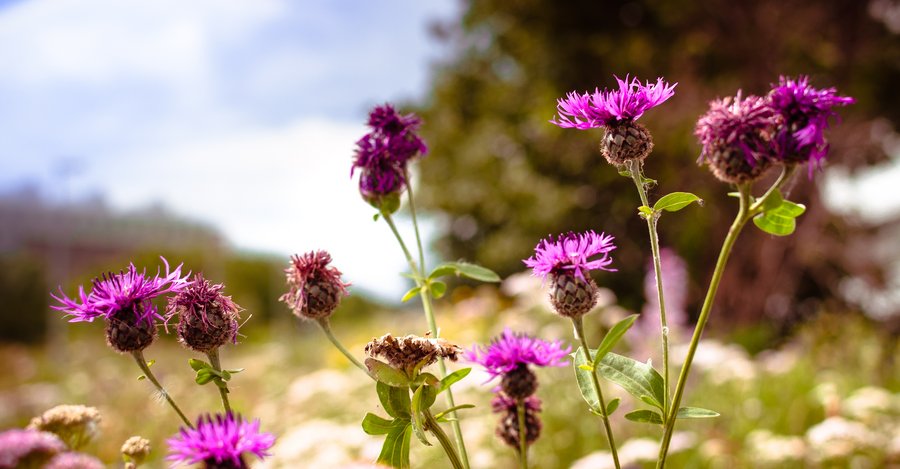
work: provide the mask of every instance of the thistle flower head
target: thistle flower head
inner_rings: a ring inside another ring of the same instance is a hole
[[[533,275],[545,278],[548,274],[570,273],[582,280],[587,278],[586,274],[592,270],[616,271],[608,266],[613,262],[609,253],[617,247],[613,243],[614,237],[591,230],[580,234],[570,232],[559,236],[555,239],[551,236],[539,242],[535,248],[535,254],[530,258],[522,261],[529,267],[533,269]],[[589,259],[595,256],[600,256],[592,260]]]
[[[73,317],[69,322],[92,321],[98,317],[109,319],[121,312],[133,313],[135,323],[154,324],[156,319],[163,319],[158,315],[155,307],[150,300],[165,293],[182,291],[188,284],[187,275],[181,277],[181,264],[172,271],[166,259],[161,257],[165,267],[165,274],[161,275],[159,271],[152,277],[146,274],[146,270],[138,272],[134,264],[130,264],[127,271],[121,271],[117,274],[110,272],[92,280],[93,286],[90,294],[86,294],[84,288],[80,285],[78,299],[71,299],[60,291],[60,296],[50,295],[62,305],[50,307]]]
[[[80,405],[58,405],[44,412],[41,416],[33,418],[27,428],[34,430],[54,433],[65,442],[70,449],[76,450],[88,443],[96,436],[101,417],[97,408]]]
[[[236,469],[244,469],[248,467],[243,455],[249,453],[261,458],[269,456],[268,450],[273,446],[275,438],[272,434],[259,432],[259,420],[249,422],[229,412],[225,414],[207,415],[199,417],[195,428],[181,428],[179,434],[167,440],[170,452],[166,459],[174,463],[193,464],[203,463],[208,467],[216,467]]]
[[[425,367],[435,362],[439,358],[446,358],[452,361],[456,361],[460,351],[459,347],[442,338],[431,338],[409,335],[402,337],[395,337],[391,334],[387,334],[379,338],[373,338],[365,347],[366,354],[373,358],[382,357],[395,369],[407,371],[419,367]]]
[[[347,287],[351,284],[341,281],[341,271],[330,265],[331,257],[328,252],[320,250],[309,252],[301,256],[293,255],[291,265],[285,270],[286,280],[289,290],[280,297],[280,301],[285,302],[299,318],[318,319],[329,317],[339,304],[341,297],[348,294]]]
[[[176,315],[180,316],[177,331],[179,339],[185,346],[193,350],[204,353],[211,351],[229,342],[236,343],[240,307],[234,303],[230,297],[222,294],[225,285],[211,283],[200,274],[197,274],[192,282],[177,294],[169,299],[166,317],[167,321]]]
[[[522,365],[532,365],[542,367],[552,366],[557,367],[569,365],[565,358],[572,351],[569,346],[564,347],[561,341],[549,342],[520,333],[514,333],[507,327],[500,336],[493,339],[489,345],[480,348],[476,347],[465,353],[465,358],[484,367],[487,372],[493,378],[512,372]]]
[[[491,401],[493,412],[500,414],[500,420],[496,428],[496,434],[508,445],[520,451],[520,430],[518,414],[518,401],[499,392]],[[541,401],[534,395],[523,399],[525,419],[525,438],[528,445],[533,444],[540,436],[542,425],[539,416],[541,409]]]
[[[742,97],[739,91],[735,97],[728,97],[711,102],[708,111],[697,122],[695,133],[702,146],[700,160],[708,163],[715,176],[724,182],[738,183],[756,179],[771,161],[773,151],[771,141],[775,127],[779,120],[775,111],[765,99],[755,96]]]
[[[636,78],[630,79],[627,75],[624,80],[617,77],[618,89],[600,91],[596,89],[594,93],[583,93],[571,92],[563,99],[559,99],[557,108],[558,116],[549,122],[563,128],[576,128],[581,130],[602,127],[612,127],[624,122],[637,120],[648,110],[664,102],[674,95],[675,84],[670,85],[659,77],[656,83],[642,83]]]
[[[38,467],[54,455],[67,450],[65,443],[52,433],[34,430],[11,429],[0,433],[0,468],[29,467]]]
[[[823,132],[829,125],[828,119],[839,116],[833,108],[837,106],[844,106],[856,102],[852,97],[838,96],[836,88],[818,89],[812,87],[807,76],[800,76],[794,79],[782,76],[769,93],[770,104],[783,118],[783,124],[779,129],[776,139],[779,159],[788,163],[812,163],[810,168],[821,163],[828,151],[828,145]]]
[[[406,166],[415,156],[427,153],[427,148],[423,140],[415,133],[421,120],[413,114],[401,115],[389,104],[374,107],[370,113],[367,124],[372,130],[357,141],[354,159],[351,170],[351,177],[358,168],[360,172],[360,191],[364,198],[371,202],[385,196],[401,192],[407,183],[406,178]]]

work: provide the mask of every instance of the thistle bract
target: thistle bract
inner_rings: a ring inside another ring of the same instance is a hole
[[[331,257],[329,253],[320,250],[309,252],[301,256],[296,255],[292,257],[292,264],[285,270],[287,283],[289,290],[279,298],[290,307],[295,315],[301,318],[312,319],[321,319],[329,317],[340,303],[341,297],[348,294],[347,287],[351,284],[341,281],[341,271],[330,265]]]
[[[774,131],[779,119],[776,113],[765,99],[755,96],[742,97],[740,92],[735,96],[712,101],[707,112],[697,122],[695,132],[702,146],[702,152],[699,161],[707,163],[714,176],[724,182],[736,184],[755,180],[772,164],[774,151],[772,140]]]
[[[240,307],[233,302],[230,297],[221,293],[224,287],[222,284],[212,284],[198,273],[193,282],[169,300],[167,311],[168,320],[178,314],[179,318],[177,329],[179,341],[188,348],[203,353],[207,353],[229,342],[236,342]]]
[[[491,402],[493,412],[500,414],[500,420],[496,428],[496,433],[505,443],[518,451],[521,449],[520,442],[520,430],[518,416],[517,400],[501,393],[496,395]],[[524,399],[525,421],[525,438],[528,445],[533,444],[540,436],[542,425],[538,414],[541,410],[541,402],[536,396],[531,396]]]

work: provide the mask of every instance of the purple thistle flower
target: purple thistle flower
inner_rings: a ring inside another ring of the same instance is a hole
[[[827,153],[829,147],[823,132],[828,126],[828,119],[839,115],[832,109],[837,106],[845,106],[855,102],[855,98],[837,95],[836,88],[816,89],[809,85],[808,76],[800,76],[796,79],[780,76],[778,86],[774,85],[768,96],[772,107],[784,117],[783,125],[778,131],[776,138],[778,157],[788,163],[798,163],[811,162],[810,171],[821,163]]]
[[[582,94],[571,92],[563,99],[559,99],[557,109],[559,116],[549,122],[563,128],[575,128],[583,130],[593,128],[616,126],[624,121],[634,121],[641,117],[644,112],[664,102],[674,95],[674,89],[677,84],[670,85],[659,77],[654,85],[649,82],[642,84],[638,78],[630,79],[627,75],[624,80],[616,77],[619,89],[601,91],[596,88],[594,93],[586,92]]]
[[[197,274],[192,282],[177,294],[169,299],[166,317],[167,321],[178,315],[179,319],[177,330],[179,340],[190,349],[200,352],[207,353],[214,350],[228,342],[237,343],[238,321],[241,309],[230,297],[222,294],[224,284],[213,284],[204,278],[202,274]]]
[[[79,286],[78,299],[71,299],[64,294],[60,288],[60,297],[50,294],[62,306],[50,306],[54,309],[64,312],[73,317],[69,322],[91,322],[98,317],[109,319],[121,312],[133,312],[135,324],[153,325],[155,319],[162,319],[150,300],[165,293],[178,292],[190,284],[187,280],[189,274],[181,277],[181,264],[171,271],[167,260],[161,257],[166,270],[162,277],[159,272],[153,277],[147,276],[146,271],[138,272],[134,264],[130,264],[128,271],[121,271],[117,274],[111,272],[94,279],[92,291],[86,295],[83,286]]]
[[[476,347],[465,353],[465,359],[482,365],[490,375],[492,379],[512,372],[523,365],[533,365],[542,367],[551,366],[565,366],[569,363],[563,359],[572,351],[570,347],[562,348],[562,341],[550,342],[528,336],[524,334],[516,334],[507,328],[500,336],[493,339],[489,345],[480,349]]]
[[[224,467],[236,469],[243,469],[248,467],[242,455],[250,452],[260,458],[269,456],[268,450],[273,446],[275,438],[272,434],[259,432],[259,420],[248,422],[230,412],[226,414],[206,415],[199,418],[195,429],[181,428],[179,434],[167,440],[170,452],[166,459],[177,465],[178,463],[191,464],[205,463],[208,467],[214,464],[218,467]]]
[[[575,276],[580,279],[585,280],[587,271],[596,270],[617,271],[608,267],[613,262],[609,253],[617,247],[613,243],[614,237],[603,233],[598,234],[592,230],[581,234],[569,233],[559,236],[555,241],[552,236],[540,241],[536,247],[534,256],[523,261],[528,267],[533,268],[533,275],[545,278],[548,274],[566,271],[574,271]],[[589,260],[589,258],[600,255],[597,259]]]
[[[66,446],[54,433],[32,430],[12,429],[0,433],[0,468],[10,468],[24,466],[28,463],[32,463],[35,467],[40,463],[45,461],[54,455],[67,450]]]
[[[292,256],[290,266],[285,270],[288,289],[279,299],[287,304],[298,317],[312,319],[319,319],[329,317],[339,304],[342,296],[348,295],[347,287],[351,284],[342,282],[340,270],[329,265],[332,259],[328,252],[320,250],[308,252],[301,256],[297,255]]]
[[[360,181],[360,191],[366,200],[373,200],[382,196],[400,192],[406,186],[406,164],[416,156],[427,152],[427,147],[421,138],[415,133],[421,121],[415,114],[399,115],[389,103],[382,106],[377,106],[370,112],[367,124],[372,130],[358,141],[351,170],[351,177],[358,168],[361,172]]]
[[[773,153],[771,138],[779,119],[776,112],[765,99],[755,96],[742,97],[740,90],[735,97],[728,97],[710,102],[710,109],[696,123],[695,134],[703,147],[699,162],[707,162],[716,176],[726,182],[737,183],[755,179],[767,168]]]

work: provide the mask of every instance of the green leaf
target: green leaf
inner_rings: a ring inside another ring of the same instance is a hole
[[[365,363],[371,377],[377,381],[396,387],[407,387],[409,384],[409,380],[406,374],[396,369],[385,363],[373,358],[366,358]]]
[[[757,215],[753,218],[754,224],[761,230],[767,233],[777,236],[786,236],[792,234],[796,228],[796,221],[794,217],[780,215],[773,212],[765,212]]]
[[[663,210],[671,212],[676,212],[695,202],[702,205],[702,200],[694,194],[686,192],[673,192],[662,197],[655,203],[653,209],[657,211]]]
[[[606,413],[608,417],[609,416],[612,415],[618,407],[620,402],[620,398],[613,398],[607,405]]]
[[[241,372],[245,370],[245,368],[240,368],[236,369],[231,369],[225,370],[232,374],[236,374]]]
[[[641,205],[643,206],[638,207],[638,212],[647,219],[653,215],[653,209],[645,205]]]
[[[593,384],[591,376],[592,371],[584,369],[583,366],[587,366],[585,355],[581,347],[575,351],[573,363],[576,376],[576,380],[583,398],[588,404],[591,411],[598,414],[602,413],[599,403],[599,398]]]
[[[619,175],[625,177],[630,178],[632,177],[632,173],[630,171],[626,170],[622,170],[618,171],[618,173]]]
[[[644,423],[659,424],[661,425],[663,422],[661,415],[657,412],[652,410],[646,409],[640,409],[627,413],[625,416],[626,419],[636,422]]]
[[[599,346],[593,359],[595,369],[598,363],[621,339],[627,331],[631,328],[638,316],[636,313],[625,318],[614,325],[604,337]]]
[[[714,418],[720,416],[719,413],[708,409],[693,407],[681,407],[678,411],[676,417],[680,419],[691,419]]]
[[[416,286],[407,291],[404,295],[401,300],[401,302],[405,302],[413,298],[420,293],[421,289],[421,287]]]
[[[663,409],[664,395],[664,384],[662,376],[650,365],[610,352],[602,358],[597,367],[599,374],[605,378],[617,384],[638,399],[648,398],[647,402],[659,409]]]
[[[389,420],[383,418],[372,413],[367,413],[362,422],[362,427],[365,433],[371,435],[384,435],[388,434],[398,426],[404,426],[408,424],[408,420],[399,419]]]
[[[428,279],[434,279],[453,274],[457,272],[456,266],[446,263],[438,265],[428,276]]]
[[[443,297],[446,291],[447,287],[446,283],[439,281],[435,280],[430,282],[429,289],[432,293],[434,298],[437,299]]]
[[[154,359],[147,361],[147,367],[149,368],[153,366],[155,364],[156,360]]]
[[[773,210],[781,206],[784,201],[783,197],[780,190],[774,190],[766,199],[762,206],[762,211],[768,211]]]
[[[472,263],[462,262],[446,262],[437,266],[429,277],[432,278],[453,273],[472,279],[484,282],[500,282],[501,278],[495,273],[489,269]],[[434,275],[437,273],[441,275]]]
[[[786,200],[784,200],[781,205],[776,211],[777,213],[786,215],[788,216],[797,217],[801,215],[805,212],[806,208],[803,204],[799,204]]]
[[[642,182],[645,186],[652,187],[658,185],[658,181],[654,179],[648,178],[642,175],[641,180],[642,178]]]
[[[444,377],[440,382],[437,392],[438,394],[446,390],[452,386],[452,385],[466,377],[471,372],[472,368],[464,368],[453,372]]]
[[[375,213],[372,218],[373,218],[373,221],[377,222],[380,217],[380,213]]]
[[[390,430],[386,437],[380,454],[377,461],[378,463],[401,469],[409,469],[410,465],[409,456],[412,432],[412,426],[410,422],[406,422],[405,424],[396,426]]]
[[[137,378],[138,381],[144,380],[146,379],[146,375],[142,374],[141,376],[140,374]]]
[[[381,382],[376,382],[376,388],[377,394],[384,410],[392,417],[399,419],[410,419],[410,412],[411,404],[408,387],[394,387]]]
[[[189,362],[190,367],[195,371],[199,371],[206,368],[211,369],[212,365],[202,360],[191,358]]]
[[[424,390],[426,386],[420,385],[413,394],[411,405],[411,410],[413,430],[420,442],[427,446],[431,446],[431,444],[426,437],[424,427],[425,425],[423,412],[429,408],[423,401]]]
[[[461,405],[457,405],[439,413],[435,415],[435,419],[441,421],[445,421],[448,419],[444,419],[445,416],[456,411],[471,408],[475,408],[475,405],[469,404],[463,404]]]
[[[207,369],[203,369],[205,370],[198,371],[194,381],[199,385],[204,385],[212,381],[216,376]]]
[[[226,382],[230,380],[231,379],[231,375],[228,370],[223,370],[221,373],[221,379]]]

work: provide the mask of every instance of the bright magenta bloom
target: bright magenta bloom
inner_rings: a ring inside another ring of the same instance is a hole
[[[776,137],[778,156],[782,161],[797,163],[809,162],[817,165],[823,160],[828,150],[828,144],[824,136],[824,130],[828,127],[830,118],[837,117],[837,112],[832,109],[837,106],[845,106],[855,102],[854,98],[837,95],[836,88],[817,89],[810,86],[808,77],[803,76],[793,79],[782,76],[769,94],[769,99],[773,108],[780,113],[784,120]]]
[[[550,122],[562,128],[586,129],[613,126],[624,121],[637,120],[646,111],[664,102],[674,95],[674,89],[677,84],[670,85],[659,77],[654,85],[649,82],[643,84],[636,78],[630,79],[627,75],[624,81],[616,77],[619,89],[601,91],[596,88],[594,93],[583,93],[571,92],[563,99],[558,100],[558,117]]]
[[[570,347],[563,348],[561,341],[550,342],[528,336],[524,334],[517,334],[506,328],[500,337],[493,339],[489,345],[480,349],[474,348],[465,354],[466,359],[482,365],[493,378],[507,374],[517,369],[520,365],[551,366],[565,366],[569,364],[565,359],[571,351]]]
[[[194,464],[204,463],[218,467],[227,467],[235,469],[243,469],[248,467],[242,455],[250,453],[262,458],[269,456],[268,450],[273,446],[275,438],[272,434],[259,432],[259,421],[248,422],[230,412],[226,414],[206,415],[199,418],[195,429],[182,428],[179,434],[167,440],[170,452],[166,459],[175,463]]]
[[[549,274],[564,271],[573,271],[576,277],[584,280],[590,270],[598,270],[616,271],[608,267],[613,262],[609,253],[617,247],[613,244],[614,237],[602,233],[598,234],[592,230],[581,234],[569,233],[559,236],[555,241],[552,236],[540,241],[536,247],[534,256],[523,261],[527,266],[532,268],[534,275],[544,278]],[[590,260],[594,256],[600,257]]]
[[[109,319],[121,312],[134,312],[133,324],[152,325],[156,319],[162,319],[150,299],[166,293],[182,291],[189,283],[187,279],[189,274],[181,277],[181,265],[170,271],[169,265],[165,258],[161,258],[165,266],[165,274],[161,276],[159,270],[154,277],[146,275],[146,270],[138,272],[132,263],[126,271],[120,271],[117,275],[111,272],[93,280],[93,287],[90,294],[86,294],[83,286],[79,287],[79,298],[71,299],[60,291],[61,296],[50,295],[62,305],[51,307],[74,317],[69,322],[92,321],[98,317]]]
[[[367,124],[371,128],[370,132],[357,141],[355,155],[351,171],[351,177],[358,168],[361,172],[359,184],[361,194],[367,199],[376,199],[380,196],[401,192],[407,184],[406,175],[407,163],[418,155],[426,153],[427,148],[424,142],[416,133],[421,120],[413,114],[401,115],[389,104],[377,106],[370,112]]]
[[[709,161],[715,159],[715,154],[726,153],[739,155],[751,166],[756,166],[772,155],[771,134],[777,122],[776,113],[765,99],[753,95],[743,97],[739,91],[735,97],[728,97],[711,102],[709,109],[697,122],[695,133],[702,145],[701,160]]]

